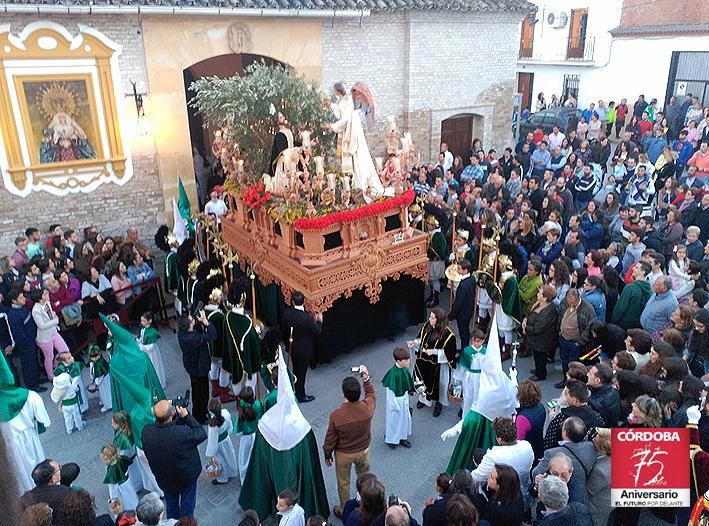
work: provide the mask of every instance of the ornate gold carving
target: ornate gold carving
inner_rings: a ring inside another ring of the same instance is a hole
[[[374,242],[371,242],[366,244],[356,265],[358,270],[362,273],[369,276],[374,277],[380,269],[382,269],[385,257],[384,251]]]

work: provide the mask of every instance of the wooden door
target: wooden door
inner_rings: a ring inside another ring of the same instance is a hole
[[[532,96],[532,90],[534,74],[532,73],[517,73],[517,92],[521,94],[521,104],[520,111],[526,109],[531,110]]]
[[[535,18],[534,13],[524,18],[522,25],[521,32],[519,55],[519,59],[527,58],[531,58],[533,53],[534,28],[535,26],[534,22]]]
[[[567,51],[567,58],[572,59],[582,59],[584,55],[585,44],[588,14],[588,9],[576,9],[571,11],[571,20],[569,32],[569,37]]]
[[[468,161],[468,156],[472,141],[473,121],[474,116],[470,114],[454,116],[441,122],[441,143],[445,142],[448,146],[448,150],[455,156],[460,155],[464,162]]]

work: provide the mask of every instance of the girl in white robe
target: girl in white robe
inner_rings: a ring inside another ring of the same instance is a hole
[[[258,421],[264,412],[262,402],[255,399],[255,395],[253,389],[249,386],[244,386],[241,390],[239,394],[237,419],[234,426],[234,432],[240,436],[238,455],[238,464],[240,480],[243,487],[247,472],[254,443],[255,433],[257,429]]]
[[[103,482],[108,485],[110,499],[120,498],[124,510],[135,510],[138,504],[138,496],[134,486],[130,479],[128,472],[129,466],[133,463],[131,458],[119,454],[115,444],[109,443],[101,450],[101,457],[107,467],[106,475]]]
[[[111,393],[109,365],[103,356],[100,349],[97,345],[92,345],[89,351],[90,367],[90,372],[93,384],[97,386],[101,408],[101,412],[104,413],[112,410],[112,397]]]
[[[146,312],[141,317],[140,322],[142,327],[138,341],[140,349],[148,355],[152,363],[161,386],[164,388],[166,387],[166,376],[164,364],[157,341],[160,337],[159,332],[153,327],[154,315],[150,312]]]
[[[229,436],[233,427],[232,419],[228,410],[222,408],[220,400],[217,397],[210,400],[208,407],[208,419],[207,444],[205,454],[208,458],[216,458],[222,469],[220,474],[217,478],[212,480],[212,484],[226,484],[230,478],[239,476],[239,470],[235,450],[232,442]]]
[[[28,391],[27,399],[21,411],[7,422],[0,423],[0,433],[4,437],[6,446],[16,474],[19,494],[23,494],[36,486],[31,476],[33,468],[46,458],[38,434],[51,424],[42,398],[35,391]]]
[[[164,492],[160,489],[150,468],[144,453],[141,449],[136,446],[132,435],[129,414],[125,411],[121,411],[113,414],[112,419],[112,426],[114,430],[114,436],[113,443],[119,449],[119,454],[130,458],[135,457],[132,463],[128,469],[128,474],[134,488],[138,492],[144,489],[149,491],[158,493],[162,497]]]

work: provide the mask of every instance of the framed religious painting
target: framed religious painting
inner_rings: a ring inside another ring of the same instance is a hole
[[[79,34],[73,35],[60,25],[50,22],[37,22],[27,26],[18,36],[10,33],[9,26],[0,26],[0,152],[0,167],[6,188],[13,193],[24,196],[34,191],[46,191],[56,195],[78,192],[90,192],[102,184],[110,182],[124,184],[132,175],[128,145],[121,133],[121,100],[116,98],[120,79],[117,60],[120,47],[95,30],[79,25]]]

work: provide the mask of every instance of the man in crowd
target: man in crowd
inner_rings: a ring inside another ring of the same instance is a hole
[[[559,306],[559,347],[563,373],[565,376],[570,362],[578,360],[579,355],[586,342],[589,327],[596,318],[594,309],[586,299],[580,297],[579,290],[570,287]],[[566,385],[564,379],[555,385],[556,388],[562,388]]]
[[[190,377],[191,389],[194,417],[201,425],[207,421],[207,407],[209,399],[209,374],[211,363],[209,348],[208,344],[217,338],[216,328],[209,322],[203,309],[197,315],[196,319],[187,311],[178,321],[178,342],[181,349],[184,369]],[[202,330],[196,330],[198,321]]]
[[[160,489],[164,492],[167,517],[171,519],[194,516],[197,492],[197,483],[202,471],[202,464],[197,446],[207,439],[207,434],[198,421],[183,406],[176,406],[169,400],[162,400],[152,408],[157,422],[144,427],[142,433],[143,450]]]
[[[640,327],[640,319],[644,308],[652,293],[652,288],[650,283],[647,278],[651,271],[651,265],[645,261],[641,261],[634,265],[632,275],[633,281],[624,287],[623,291],[616,304],[611,317],[611,322],[627,330],[627,329]]]
[[[653,292],[644,308],[640,318],[640,323],[643,329],[651,334],[655,331],[661,329],[670,324],[672,313],[678,308],[678,302],[672,290],[672,279],[668,276],[664,276],[656,280],[652,285]]]
[[[46,459],[38,464],[32,472],[32,479],[37,486],[26,493],[19,499],[20,506],[23,510],[30,506],[39,503],[47,503],[52,510],[52,516],[56,519],[61,511],[63,501],[72,490],[66,486],[60,485],[61,471],[61,467],[59,463],[51,459]]]
[[[304,302],[304,295],[300,292],[296,291],[291,294],[292,306],[283,313],[282,324],[282,334],[288,337],[289,350],[293,364],[293,372],[297,379],[295,386],[295,394],[299,403],[305,403],[313,401],[316,397],[306,394],[306,376],[314,355],[315,341],[322,329],[322,314],[318,313],[311,315],[305,311]]]
[[[332,466],[334,457],[339,499],[339,505],[333,509],[336,516],[341,517],[344,505],[350,498],[350,482],[352,465],[354,465],[357,477],[369,471],[369,449],[371,441],[371,423],[376,406],[376,395],[366,366],[360,366],[359,371],[365,391],[364,399],[360,400],[361,394],[361,387],[358,379],[351,376],[346,377],[342,382],[342,390],[345,400],[341,405],[330,414],[328,427],[323,446],[325,462],[328,467]]]
[[[587,382],[591,395],[588,402],[591,407],[602,416],[606,427],[616,427],[621,415],[621,402],[618,390],[614,389],[611,384],[613,377],[613,370],[608,364],[600,362],[589,369]]]

